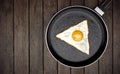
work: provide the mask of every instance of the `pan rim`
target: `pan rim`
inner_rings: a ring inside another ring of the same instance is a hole
[[[101,15],[94,10],[86,6],[74,5],[73,6],[69,6],[62,9],[55,13],[49,21],[46,28],[45,35],[45,43],[49,52],[54,59],[61,64],[67,66],[67,67],[76,68],[82,68],[87,67],[95,63],[102,57],[106,50],[108,45],[109,39],[109,35],[107,26]],[[50,50],[48,43],[47,37],[48,33],[47,35],[48,31],[48,29],[50,25],[50,24],[55,17],[61,12],[65,10],[70,8],[74,8],[75,7],[87,9],[94,13],[101,19],[104,24],[104,25],[106,32],[107,35],[105,36],[107,36],[106,39],[107,37],[106,44],[103,51],[100,56],[97,56],[99,57],[92,62],[82,66],[76,66],[68,65],[62,62],[55,57]]]

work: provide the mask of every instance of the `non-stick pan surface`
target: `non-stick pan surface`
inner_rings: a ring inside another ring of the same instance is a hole
[[[65,8],[61,10],[53,16],[53,17],[49,23],[48,28],[47,26],[46,39],[47,45],[51,53],[57,60],[66,65],[74,67],[78,67],[85,66],[95,61],[101,56],[105,49],[108,41],[108,35],[106,26],[103,20],[99,14],[98,14],[93,10],[89,8],[81,6],[72,6]],[[83,21],[84,20],[88,20],[88,25],[89,31],[88,38],[90,47],[89,52],[90,50],[90,54],[88,55],[78,50],[72,46],[61,40],[57,38],[56,39],[56,35],[62,32],[70,27],[75,25]]]

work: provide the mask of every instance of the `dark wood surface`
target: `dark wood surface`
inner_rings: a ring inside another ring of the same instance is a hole
[[[109,32],[109,43],[106,51],[102,57],[101,59],[100,59],[95,63],[90,66],[82,68],[73,68],[67,67],[59,63],[55,60],[53,58],[48,51],[48,50],[45,43],[45,32],[49,21],[54,14],[61,9],[68,6],[73,5],[80,5],[87,6],[91,8],[94,8],[104,0],[0,0],[0,74],[120,74],[120,0],[113,0],[112,5],[111,3],[110,7],[105,10],[105,14],[103,17],[107,25]]]

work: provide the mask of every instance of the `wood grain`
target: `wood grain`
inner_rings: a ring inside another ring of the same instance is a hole
[[[42,7],[43,3],[42,5],[42,0],[30,0],[30,8],[29,12],[30,26],[30,30],[29,28],[30,32],[30,74],[43,74],[43,65],[44,67],[43,58],[43,40],[44,42],[43,37],[43,25],[42,27],[43,23]]]
[[[113,39],[112,41],[113,37],[112,39],[113,32],[113,28],[112,30],[113,23],[112,25],[113,22],[112,21],[113,16],[112,18],[113,14],[112,16],[112,2],[110,6],[111,7],[109,7],[105,10],[105,14],[104,14],[103,18],[105,21],[108,28],[109,34],[109,43],[107,48],[104,54],[100,60],[99,61],[99,74],[112,74],[112,60],[113,54],[112,53],[113,49],[111,48],[113,48],[112,43]],[[105,0],[100,0],[99,3],[103,2]]]
[[[113,31],[114,29],[113,34],[113,40],[114,38],[113,43],[113,73],[116,74],[120,74],[120,15],[119,17],[120,13],[120,9],[119,11],[120,5],[120,0],[114,1],[116,0],[113,0]]]
[[[13,74],[14,70],[13,65],[14,67],[13,56],[13,0],[0,0],[0,74]]]
[[[84,5],[85,1],[86,0],[71,0],[71,5]]]
[[[58,11],[63,8],[68,7],[66,6],[70,6],[70,0],[58,0]]]
[[[15,51],[14,56],[15,56],[14,59],[15,63],[14,61],[15,65],[15,74],[29,74],[29,38],[28,33],[29,35],[28,30],[29,30],[28,27],[29,26],[28,23],[28,0],[14,0],[14,53]]]
[[[71,74],[84,74],[85,72],[85,68],[71,68]],[[84,0],[71,0],[71,5],[84,5]]]
[[[59,63],[58,64],[58,74],[70,74],[70,67],[65,66]],[[70,0],[58,0],[58,10],[59,10],[70,5]]]
[[[71,68],[71,74],[84,74],[85,73],[84,68]]]
[[[100,74],[98,73],[99,71],[98,66],[98,62],[96,62],[91,65],[85,68],[85,74]]]
[[[52,17],[57,11],[57,0],[44,0],[43,4],[44,2],[44,14],[43,12],[44,18],[44,23],[43,21],[44,25],[44,33],[45,35],[46,28],[48,24],[48,23]],[[48,47],[47,49],[46,45],[44,41],[44,74],[57,74],[57,69],[58,71],[57,66],[58,66],[57,62],[56,62],[48,51]]]
[[[85,74],[98,74],[98,61],[89,66],[85,68]],[[97,6],[99,1],[97,0],[92,0],[92,2],[89,0],[85,0],[85,6],[86,6],[93,9]]]
[[[66,65],[58,64],[58,74],[70,74],[70,67],[64,66]]]
[[[85,6],[89,7],[94,9],[97,5],[98,7],[99,0],[91,0],[93,1],[89,0],[84,0],[85,2]]]

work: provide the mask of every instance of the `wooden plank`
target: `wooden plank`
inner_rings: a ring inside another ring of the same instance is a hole
[[[112,42],[113,44],[112,39],[113,39],[112,36],[113,31],[112,28],[113,24],[112,23],[112,5],[111,3],[110,7],[105,10],[105,14],[104,14],[103,18],[105,21],[108,28],[109,34],[109,43],[107,48],[106,51],[103,56],[99,61],[99,74],[112,74],[112,54],[113,56],[112,52],[113,50],[112,49],[113,47]],[[103,2],[105,0],[100,0],[99,3]]]
[[[44,25],[44,33],[45,35],[46,28],[48,24],[48,23],[53,15],[57,12],[57,0],[43,0],[44,2],[43,1],[44,5],[43,7],[44,9],[44,14],[43,12],[44,18],[44,23],[43,21]],[[44,41],[44,74],[57,74],[57,65],[58,67],[57,63],[53,58],[48,51],[48,47],[47,49],[46,45]]]
[[[30,20],[30,74],[43,74],[43,65],[44,67],[43,62],[43,42],[42,44],[43,40],[43,35],[42,20],[43,22],[42,15],[42,0],[30,0],[30,18],[29,16]]]
[[[71,5],[84,5],[84,0],[71,0]]]
[[[91,0],[85,0],[85,6],[92,8],[96,8],[94,7],[98,6],[99,0],[95,0],[89,1]]]
[[[15,65],[15,74],[28,74],[29,72],[29,52],[28,54],[29,50],[29,45],[28,30],[28,0],[14,0],[14,50],[15,54],[14,52],[15,61],[14,59],[15,63],[14,61]]]
[[[85,74],[98,74],[98,68],[99,70],[98,66],[98,62],[95,62],[95,63],[85,68]]]
[[[85,68],[71,68],[71,74],[84,74]],[[84,5],[84,0],[71,0],[71,5]]]
[[[98,62],[95,62],[95,63],[85,68],[85,74],[98,74]],[[95,8],[98,4],[99,1],[97,0],[92,0],[92,2],[89,0],[85,0],[85,6],[92,8]]]
[[[120,5],[120,0],[113,0],[113,16],[114,14],[113,19],[113,31],[114,29],[113,34],[113,73],[116,74],[120,74],[120,42],[119,44],[120,40],[120,22],[119,24],[120,20],[119,14],[120,16],[120,9],[119,11]]]
[[[70,0],[58,0],[58,10],[59,10],[65,7],[70,6]]]
[[[0,74],[13,74],[14,69],[13,66],[13,0],[0,0]]]
[[[71,68],[71,74],[84,74],[84,68]]]
[[[70,67],[65,66],[61,64],[58,64],[58,74],[70,74]]]
[[[59,63],[58,64],[58,74],[70,74],[70,67],[67,67]],[[58,10],[59,10],[70,5],[70,0],[58,0]]]

